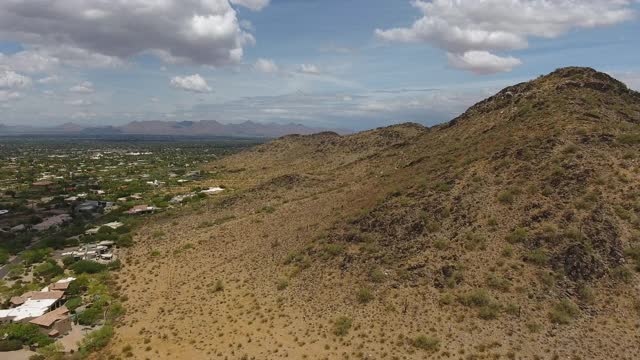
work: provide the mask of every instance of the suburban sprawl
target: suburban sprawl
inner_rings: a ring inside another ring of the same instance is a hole
[[[201,139],[196,141],[161,138],[124,139],[116,138],[92,139],[44,138],[8,138],[0,140],[0,352],[24,353],[25,358],[51,358],[54,354],[82,357],[103,346],[113,334],[113,327],[126,310],[126,297],[119,295],[113,281],[122,265],[120,251],[132,245],[135,232],[150,214],[179,209],[184,206],[231,189],[218,182],[216,172],[201,170],[203,164],[255,144],[257,140]]]

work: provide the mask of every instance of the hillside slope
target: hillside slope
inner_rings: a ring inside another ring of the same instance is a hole
[[[527,83],[515,85],[478,104],[450,123],[428,129],[416,124],[404,124],[343,137],[333,133],[285,137],[215,163],[209,167],[230,190],[220,198],[153,217],[137,236],[137,245],[125,254],[125,266],[117,281],[128,302],[128,313],[113,342],[102,355],[117,354],[128,344],[137,358],[304,359],[545,358],[632,359],[640,348],[640,95],[609,76],[586,68],[564,68]]]

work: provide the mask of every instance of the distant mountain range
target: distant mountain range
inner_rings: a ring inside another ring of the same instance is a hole
[[[234,124],[225,124],[215,121],[154,121],[136,121],[120,126],[93,127],[80,125],[75,123],[67,123],[53,127],[12,126],[0,124],[0,135],[132,135],[203,136],[257,137],[273,138],[291,134],[306,135],[331,130],[343,134],[351,133],[347,129],[326,129],[309,127],[299,124],[258,123],[250,121]]]

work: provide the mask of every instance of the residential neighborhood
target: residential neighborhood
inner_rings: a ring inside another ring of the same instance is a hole
[[[78,351],[87,346],[81,344],[85,335],[111,325],[122,309],[109,285],[110,272],[120,269],[122,251],[132,245],[135,229],[146,217],[213,196],[227,189],[217,182],[215,172],[203,172],[199,167],[208,161],[243,148],[212,142],[188,142],[165,147],[159,142],[80,141],[72,142],[49,139],[18,142],[8,138],[0,146],[0,350],[31,351],[61,343],[65,351]],[[31,328],[29,338],[19,335]]]

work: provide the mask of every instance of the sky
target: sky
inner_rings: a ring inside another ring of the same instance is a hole
[[[453,119],[468,107],[511,84],[526,81],[564,66],[588,66],[610,74],[640,91],[640,0],[220,0],[1,0],[0,5],[0,125],[53,126],[70,122],[93,126],[121,125],[133,121],[155,120],[174,121],[216,120],[224,123],[255,122],[298,123],[313,127],[363,130],[407,121],[431,125]]]

